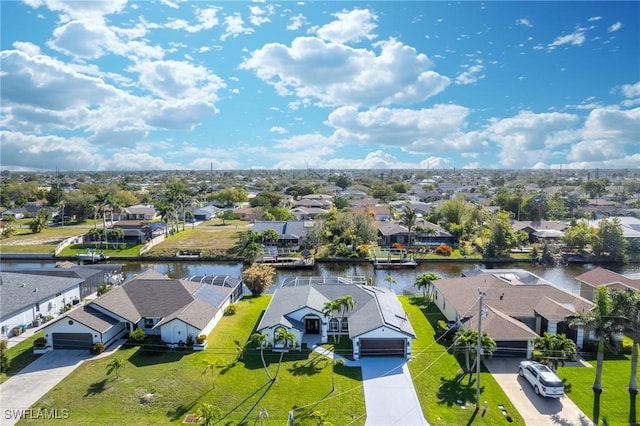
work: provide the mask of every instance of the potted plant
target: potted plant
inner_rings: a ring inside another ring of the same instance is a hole
[[[39,337],[34,341],[34,345],[33,350],[34,354],[43,354],[53,349],[49,346],[47,346],[47,339],[43,337]]]
[[[201,334],[196,337],[196,341],[194,345],[193,346],[193,350],[196,351],[201,351],[205,349],[207,345],[207,339],[206,341],[207,336],[203,334]]]

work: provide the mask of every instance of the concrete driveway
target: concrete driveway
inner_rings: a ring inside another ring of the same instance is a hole
[[[364,426],[430,426],[425,419],[408,368],[406,359],[400,358],[372,358],[366,357],[359,359],[362,373],[367,420]]]
[[[592,426],[593,422],[566,396],[556,399],[543,397],[536,395],[531,385],[522,377],[518,376],[518,368],[521,358],[507,358],[495,357],[483,362],[523,418],[527,426],[542,426],[551,425],[574,426]],[[489,409],[497,409],[497,403],[488,402]]]

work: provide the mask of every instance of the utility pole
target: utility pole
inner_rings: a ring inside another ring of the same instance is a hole
[[[476,360],[476,408],[479,412],[480,408],[480,385],[481,359],[482,349],[481,345],[482,339],[482,330],[481,332],[482,317],[485,312],[483,310],[483,300],[486,294],[478,288],[479,297],[478,310],[478,326],[477,337]]]

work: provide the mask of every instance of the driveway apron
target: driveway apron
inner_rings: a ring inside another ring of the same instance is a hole
[[[18,373],[0,385],[0,426],[12,426],[21,419],[38,418],[40,407],[34,406],[35,403],[86,360],[102,358],[110,355],[121,346],[122,340],[114,344],[101,354],[93,356],[87,349],[71,350],[58,349],[46,353],[42,355]],[[54,416],[64,416],[68,414],[70,421],[74,413],[67,407],[54,407],[49,409],[45,415]]]
[[[429,426],[429,423],[425,420],[405,359],[401,358],[360,358],[362,374],[367,418],[365,426]]]
[[[566,426],[590,426],[594,423],[566,396],[559,398],[546,398],[535,394],[534,389],[525,378],[518,376],[518,370],[520,358],[495,357],[483,361],[486,366],[524,420],[527,426],[561,425]],[[488,409],[496,409],[502,401],[488,401]]]

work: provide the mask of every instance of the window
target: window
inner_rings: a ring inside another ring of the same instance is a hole
[[[154,320],[151,318],[145,318],[144,321],[144,327],[148,329],[151,328],[153,328],[154,324]]]
[[[343,318],[341,325],[341,332],[345,332],[348,333],[349,329],[348,319],[347,318]]]
[[[39,302],[36,302],[35,305],[35,311],[38,312],[40,311],[40,307]]]
[[[339,320],[334,318],[330,320],[329,325],[329,331],[333,332],[337,332],[339,328]]]

